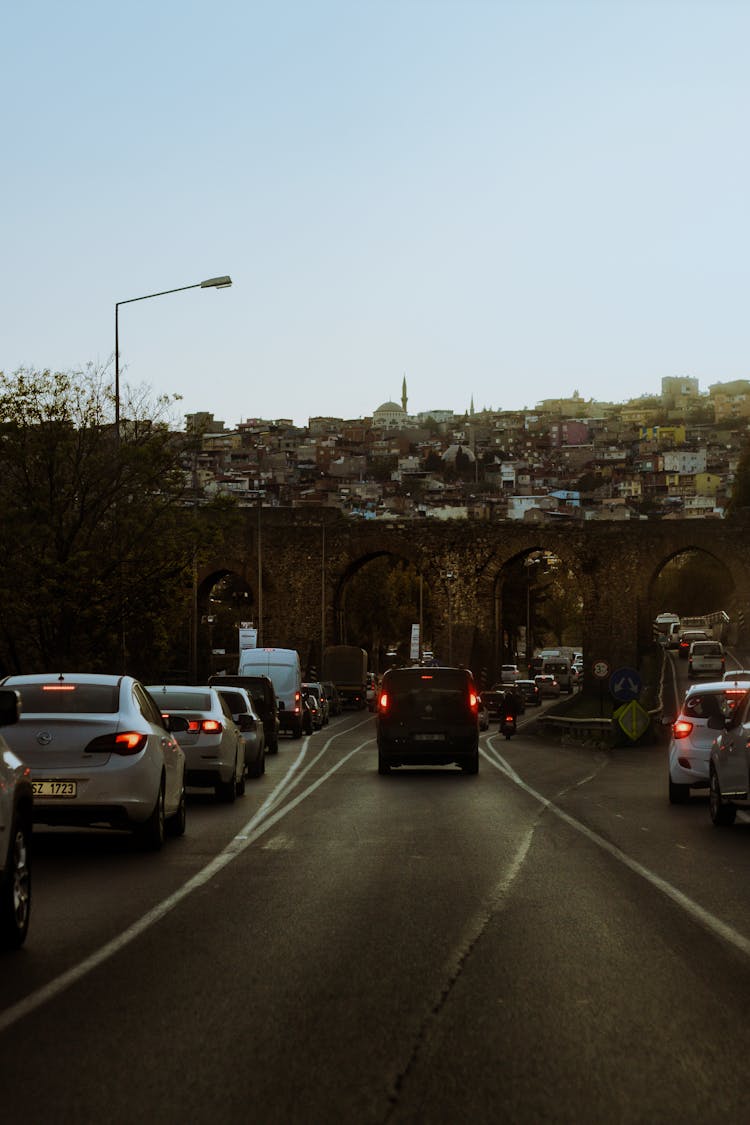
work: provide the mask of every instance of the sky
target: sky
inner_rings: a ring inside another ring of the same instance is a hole
[[[516,409],[577,391],[584,399],[619,402],[660,391],[663,376],[697,377],[700,387],[748,377],[749,172],[750,5],[743,0],[330,0],[253,2],[25,0],[0,14],[0,72],[3,88],[0,266],[0,370],[96,368],[114,377],[115,304],[228,273],[232,288],[187,290],[119,307],[120,382],[159,395],[179,395],[173,416],[205,410],[232,427],[249,418],[364,417],[408,387],[408,411]]]

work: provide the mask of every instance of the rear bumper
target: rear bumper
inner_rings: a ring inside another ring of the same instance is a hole
[[[418,731],[393,733],[379,731],[377,739],[378,753],[392,765],[447,764],[459,762],[476,755],[478,748],[478,730],[472,730],[468,733],[446,733],[443,738],[429,736],[429,732]]]

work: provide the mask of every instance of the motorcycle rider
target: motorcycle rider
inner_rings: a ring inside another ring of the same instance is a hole
[[[502,709],[500,716],[500,727],[502,728],[508,715],[512,717],[514,730],[515,731],[517,718],[520,709],[518,697],[516,691],[508,687],[505,691]]]

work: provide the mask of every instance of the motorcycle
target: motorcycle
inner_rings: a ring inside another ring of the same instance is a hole
[[[500,726],[500,731],[508,741],[516,731],[516,719],[514,715],[510,714],[505,714],[502,719]]]

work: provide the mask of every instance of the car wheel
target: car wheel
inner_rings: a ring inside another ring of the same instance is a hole
[[[246,789],[246,773],[247,767],[246,764],[243,768],[240,779],[236,779],[236,796],[244,796]]]
[[[184,835],[186,826],[186,796],[184,782],[181,789],[179,806],[176,812],[166,820],[165,827],[166,831],[170,836],[177,837]]]
[[[248,765],[248,776],[252,778],[258,778],[263,774],[265,767],[265,750],[262,750],[255,760]]]
[[[690,786],[673,782],[670,776],[669,781],[669,802],[672,804],[683,804],[689,801],[690,793]]]
[[[479,764],[479,754],[477,748],[472,754],[460,763],[461,769],[464,773],[473,775],[478,774]]]
[[[734,804],[722,800],[720,784],[716,771],[712,768],[710,773],[709,790],[709,809],[712,822],[716,827],[731,826],[735,821],[737,809]]]
[[[378,774],[382,776],[390,774],[390,765],[387,758],[378,750]]]
[[[29,924],[31,904],[31,821],[17,815],[12,823],[7,869],[0,885],[0,944],[6,948],[19,948],[26,938]]]
[[[237,795],[236,770],[236,758],[229,781],[225,782],[220,781],[216,783],[215,790],[217,798],[222,802],[230,804],[234,802]]]
[[[155,851],[161,849],[165,838],[166,825],[165,818],[164,785],[162,781],[154,808],[147,820],[134,826],[133,834],[138,846],[144,850]]]
[[[269,744],[268,749],[268,753],[272,755],[278,754],[278,737],[274,737]]]
[[[303,732],[302,729],[302,724],[299,720],[294,726],[291,733],[292,738],[297,739],[301,737]]]

